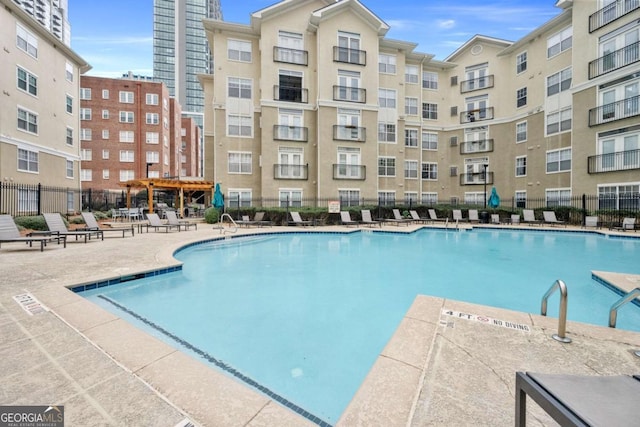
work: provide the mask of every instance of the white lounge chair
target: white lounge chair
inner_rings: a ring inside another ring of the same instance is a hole
[[[166,210],[165,213],[168,225],[178,226],[179,229],[183,227],[185,231],[192,227],[197,228],[197,223],[186,220],[180,220],[177,216],[176,211],[172,210]]]
[[[625,217],[622,222],[623,223],[615,225],[610,228],[612,230],[617,230],[624,231],[631,230],[635,231],[635,225],[636,219],[633,217]]]
[[[563,221],[558,221],[554,211],[543,211],[543,215],[544,221],[545,224],[554,225],[562,225],[566,226],[566,223]]]
[[[292,220],[293,221],[288,222],[288,225],[313,226],[315,225],[315,222],[311,220],[302,220],[301,216],[300,216],[299,212],[291,211],[290,213]]]
[[[409,212],[413,221],[417,223],[421,223],[425,224],[431,221],[429,218],[424,217],[420,217],[416,210],[410,210]]]
[[[471,222],[479,222],[479,217],[478,210],[474,209],[469,209],[468,214],[468,221]]]
[[[496,225],[500,224],[500,219],[499,214],[491,214],[491,224],[495,224]]]
[[[454,209],[452,212],[452,216],[454,221],[461,222],[466,222],[467,220],[463,217],[462,212],[460,209]]]
[[[585,218],[585,222],[583,228],[600,228],[600,224],[599,217],[597,216],[586,216]]]
[[[372,226],[376,225],[380,227],[382,226],[382,222],[381,221],[373,220],[371,214],[370,210],[364,210],[364,208],[361,212],[362,219],[361,224],[366,225]]]
[[[535,216],[534,211],[530,209],[524,209],[523,212],[523,218],[522,222],[530,225],[532,224],[536,224],[540,225],[541,221],[536,219]]]
[[[430,220],[434,222],[446,222],[447,220],[447,218],[440,218],[438,217],[436,212],[435,209],[428,209],[428,212]]]
[[[510,218],[510,221],[511,225],[519,225],[520,223],[520,215],[518,214],[512,214]]]
[[[85,222],[86,227],[77,230],[82,231],[94,231],[99,230],[103,232],[121,232],[123,238],[125,237],[127,232],[130,232],[133,237],[135,233],[133,225],[125,227],[117,227],[107,228],[101,227],[92,212],[80,212]]]
[[[357,227],[359,223],[358,222],[351,219],[350,212],[346,211],[340,211],[341,220],[341,224],[347,226],[355,226]]]
[[[49,230],[55,234],[67,236],[75,236],[76,240],[80,237],[84,237],[84,242],[87,243],[93,235],[104,241],[104,235],[102,230],[68,230],[63,220],[62,216],[58,213],[44,213],[43,215],[46,223]]]
[[[387,218],[382,221],[392,223],[398,226],[401,224],[407,225],[407,226],[414,220],[406,218],[405,217],[404,219],[400,213],[399,209],[393,209],[392,211],[394,215],[394,218]]]
[[[180,225],[162,223],[157,213],[147,213],[148,224],[139,224],[140,230],[145,226],[148,233],[149,228],[153,228],[156,233],[159,229],[163,229],[167,232],[175,228],[180,232]]]

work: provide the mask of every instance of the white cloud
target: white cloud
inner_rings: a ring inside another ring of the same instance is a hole
[[[454,27],[456,23],[455,20],[451,19],[446,19],[448,20],[439,20],[438,23],[439,28],[446,29],[450,29]]]
[[[77,37],[73,36],[73,42],[84,44],[99,45],[120,45],[124,44],[128,45],[135,44],[149,45],[153,43],[153,36],[145,36],[133,37],[129,36],[103,37],[82,37],[84,36]]]

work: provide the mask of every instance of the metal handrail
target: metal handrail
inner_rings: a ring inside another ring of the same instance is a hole
[[[231,216],[227,213],[223,213],[220,218],[219,223],[222,224],[225,217],[229,219],[232,224],[234,225],[233,230],[229,230],[225,229],[222,225],[219,226],[220,232],[223,234],[227,232],[233,233],[237,232],[238,227],[236,223]]]
[[[552,335],[552,338],[563,343],[570,343],[571,339],[565,336],[566,332],[566,326],[567,304],[568,297],[566,284],[558,278],[545,294],[542,299],[541,311],[541,315],[546,316],[547,312],[547,301],[549,297],[556,289],[560,289],[560,305],[558,329],[558,333]]]
[[[609,327],[614,328],[616,327],[617,317],[617,312],[620,307],[625,304],[631,301],[640,295],[640,288],[635,288],[621,298],[615,303],[612,306],[609,313]]]

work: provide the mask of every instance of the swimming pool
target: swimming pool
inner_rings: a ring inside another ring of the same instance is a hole
[[[409,234],[371,232],[306,234],[294,233],[232,239],[192,246],[175,254],[185,264],[182,271],[85,292],[84,296],[166,340],[172,344],[208,361],[286,404],[290,403],[331,425],[338,419],[418,293],[534,313],[539,313],[541,297],[556,279],[564,279],[569,289],[568,319],[606,325],[609,308],[620,296],[591,279],[591,269],[640,274],[638,259],[640,240],[607,238],[591,233],[476,230],[463,232],[424,230]],[[640,331],[640,309],[629,303],[619,311],[618,327]],[[550,304],[549,316],[557,316],[557,304]]]

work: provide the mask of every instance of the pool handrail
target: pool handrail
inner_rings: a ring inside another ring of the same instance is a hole
[[[546,316],[547,312],[547,301],[549,297],[556,289],[560,289],[560,308],[558,322],[558,333],[552,335],[552,338],[563,343],[570,343],[571,339],[565,336],[566,331],[567,302],[568,298],[566,285],[562,280],[557,279],[545,294],[542,299],[541,311],[541,315]]]
[[[617,312],[620,307],[629,302],[633,300],[640,295],[640,288],[636,288],[626,294],[616,302],[612,306],[609,313],[609,327],[614,328],[616,327],[617,319]]]

